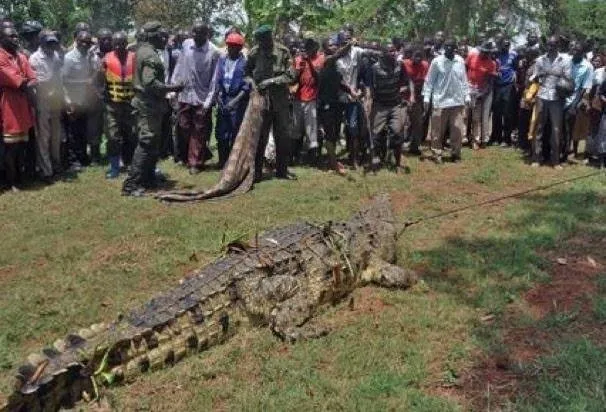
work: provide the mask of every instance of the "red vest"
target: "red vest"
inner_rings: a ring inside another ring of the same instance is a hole
[[[104,59],[105,75],[107,86],[107,92],[112,102],[130,102],[134,95],[133,84],[133,80],[135,68],[135,54],[132,52],[128,52],[125,66],[122,63],[114,51],[107,54]]]

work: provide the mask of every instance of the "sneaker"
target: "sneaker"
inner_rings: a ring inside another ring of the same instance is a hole
[[[105,178],[109,180],[117,179],[118,178],[120,173],[119,170],[113,170],[111,169],[107,171],[105,175]]]
[[[404,174],[409,174],[411,173],[411,169],[407,166],[398,166],[394,168],[394,173],[399,175]]]
[[[166,175],[158,168],[156,168],[154,172],[154,176],[156,180],[157,181],[162,183],[167,181],[167,175]]]
[[[557,171],[563,170],[563,169],[562,165],[559,164],[554,166],[553,167],[554,170],[559,170]]]
[[[197,167],[190,167],[189,170],[189,174],[192,175],[196,175],[200,173],[201,173],[201,169]]]
[[[337,163],[335,168],[335,172],[339,175],[344,177],[347,173],[345,166],[342,163],[338,162]]]
[[[286,174],[276,174],[276,178],[282,180],[289,180],[294,181],[298,180],[298,178],[295,173],[290,172],[286,172]]]
[[[480,149],[480,145],[476,142],[475,141],[472,145],[472,149],[475,151],[481,150]]]
[[[501,148],[506,148],[510,146],[508,143],[504,142],[503,141],[500,145]]]
[[[143,188],[138,188],[133,190],[127,191],[123,190],[122,193],[123,196],[129,196],[138,198],[146,196],[145,195],[145,189]]]
[[[538,162],[534,162],[530,165],[532,166],[530,167],[537,168],[539,167],[539,163]]]
[[[82,171],[82,164],[79,162],[75,162],[71,164],[69,168],[69,172],[73,173],[77,173]]]

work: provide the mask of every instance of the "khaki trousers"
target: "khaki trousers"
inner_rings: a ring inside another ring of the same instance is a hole
[[[488,143],[491,135],[492,127],[491,114],[492,116],[492,92],[490,92],[477,98],[473,107],[471,110],[472,123],[473,141],[478,144]]]
[[[431,124],[432,146],[432,150],[435,155],[441,156],[444,149],[445,134],[448,129],[450,132],[450,143],[452,151],[452,156],[460,159],[461,153],[462,138],[465,131],[465,106],[457,106],[446,108],[434,108],[432,113]]]
[[[61,110],[50,107],[43,102],[38,102],[37,108],[37,134],[36,138],[37,150],[37,164],[43,177],[51,177],[61,169],[61,143],[62,137]]]

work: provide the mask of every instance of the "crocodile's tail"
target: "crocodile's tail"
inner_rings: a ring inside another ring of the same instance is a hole
[[[254,88],[251,92],[245,115],[227,162],[222,172],[220,180],[213,188],[205,191],[185,191],[167,192],[156,195],[157,199],[168,202],[189,202],[198,201],[230,195],[231,196],[245,193],[251,189],[254,182],[255,159],[261,131],[262,119],[262,111],[266,100]]]
[[[214,310],[203,312],[200,305],[180,313],[172,319],[152,328],[134,326],[132,321],[122,320],[109,325],[97,324],[55,342],[53,347],[44,349],[41,353],[28,355],[27,362],[18,369],[15,384],[15,390],[6,404],[0,407],[0,411],[55,411],[61,408],[69,408],[82,399],[95,399],[98,395],[98,388],[102,385],[133,381],[137,376],[149,370],[157,370],[172,365],[189,354],[200,351],[223,341],[232,334],[235,322],[230,322],[230,314],[234,314],[231,303],[218,304]]]

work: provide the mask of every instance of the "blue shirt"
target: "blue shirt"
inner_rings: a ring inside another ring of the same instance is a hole
[[[499,64],[499,76],[496,81],[497,86],[504,86],[514,83],[517,66],[518,56],[515,51],[509,51],[507,52],[500,52],[497,56],[497,60]]]
[[[227,56],[221,57],[217,65],[217,74],[216,79],[218,92],[223,102],[226,103],[232,98],[238,95],[242,91],[248,92],[251,89],[249,83],[245,81],[245,73],[246,61],[245,56],[241,55],[238,59],[234,61]],[[230,64],[233,64],[232,71],[228,70]],[[241,101],[246,101],[246,98]]]
[[[580,62],[576,63],[571,58],[571,71],[575,86],[574,87],[574,92],[571,96],[567,98],[565,107],[570,107],[581,89],[585,89],[586,93],[590,93],[593,86],[594,74],[594,69],[590,62],[586,59],[582,59]]]

